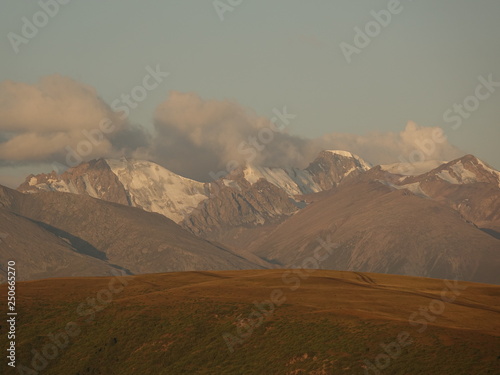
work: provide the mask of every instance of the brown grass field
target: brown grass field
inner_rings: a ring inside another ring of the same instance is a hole
[[[260,270],[256,271],[195,272],[141,275],[122,278],[65,278],[17,283],[16,369],[7,366],[8,359],[2,355],[2,374],[50,374],[67,375],[100,374],[428,374],[500,374],[500,286],[376,274],[315,270]],[[0,343],[5,354],[8,347],[6,318],[2,318]],[[0,288],[0,298],[6,302],[7,287],[4,283]],[[5,317],[5,302],[1,313]]]

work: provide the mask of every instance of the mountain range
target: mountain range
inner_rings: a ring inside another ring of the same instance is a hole
[[[16,259],[19,280],[64,276],[91,276],[112,275],[113,270],[131,274],[169,271],[251,269],[266,268],[265,262],[251,255],[245,256],[195,236],[164,216],[139,209],[97,199],[84,195],[56,192],[41,192],[37,194],[24,194],[2,187],[0,191],[0,213],[1,227],[6,233],[1,244],[0,262],[3,270],[7,260]],[[248,259],[256,258],[255,263]]]
[[[388,273],[439,278],[450,278],[499,284],[500,248],[500,173],[470,154],[450,162],[426,162],[411,166],[399,165],[372,166],[350,152],[326,149],[304,169],[254,166],[248,165],[234,170],[216,181],[201,182],[180,176],[153,162],[128,159],[99,159],[83,163],[62,173],[31,175],[15,190],[0,188],[0,217],[7,236],[0,245],[9,247],[0,260],[3,269],[7,255],[34,259],[26,262],[25,279],[53,276],[89,276],[108,275],[116,268],[132,274],[170,271],[269,268],[300,266],[301,262],[314,254],[319,239],[335,242],[336,250],[319,266],[330,269]]]

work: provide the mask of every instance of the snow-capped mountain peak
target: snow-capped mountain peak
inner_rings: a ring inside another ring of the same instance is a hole
[[[419,162],[411,163],[398,163],[383,165],[380,166],[381,170],[394,174],[397,174],[405,176],[417,176],[431,171],[448,162],[445,161],[433,160],[427,160]]]
[[[118,160],[112,159],[106,159],[106,162],[129,194],[132,205],[140,207],[148,211],[160,213],[176,222],[182,221],[186,215],[193,211],[200,202],[208,198],[205,193],[204,184],[178,175],[155,163],[148,161],[141,161],[122,159]]]
[[[443,166],[431,172],[440,179],[452,184],[470,184],[479,182],[494,183],[500,187],[500,173],[489,166],[479,159],[472,155],[466,155],[466,156],[443,165]]]
[[[371,169],[372,166],[360,157],[359,156],[348,151],[336,150],[326,150],[323,152],[329,153],[331,154],[353,159],[357,161],[363,169],[367,170]]]
[[[318,156],[305,170],[313,176],[313,179],[320,188],[320,190],[328,190],[337,186],[346,179],[350,179],[371,169],[371,166],[365,161],[358,156],[348,151],[333,150],[321,151]]]
[[[100,159],[83,163],[59,175],[54,172],[30,177],[17,189],[23,192],[56,191],[88,195],[92,197],[141,208],[147,211],[159,213],[179,223],[186,219],[203,201],[210,199],[213,184],[199,182],[179,175],[153,162],[123,158],[119,159]],[[282,190],[284,194],[290,198],[331,189],[346,179],[354,177],[368,170],[371,166],[356,155],[349,152],[338,151],[324,151],[305,169],[291,167],[283,168],[276,168],[248,165],[244,168],[234,171],[220,181],[227,188],[231,189],[237,194],[245,194],[243,190],[256,184],[262,179]]]
[[[33,176],[29,176],[24,184],[19,187],[18,191],[34,193],[40,191],[55,191],[88,195],[92,197],[135,207],[139,207],[147,211],[159,213],[176,222],[182,221],[188,214],[194,210],[201,201],[208,199],[204,184],[178,175],[153,162],[128,159],[100,159],[80,164],[58,176],[55,172]]]
[[[281,188],[290,196],[306,194],[322,191],[318,184],[314,181],[313,177],[308,171],[295,168],[271,168],[265,167],[247,166],[243,171],[243,177],[251,184],[255,184],[259,179],[264,179],[276,186]]]
[[[299,195],[315,193],[335,187],[346,178],[355,176],[370,169],[370,165],[358,156],[347,151],[333,150],[327,150],[321,152],[315,160],[306,169],[302,169],[293,167],[281,168],[274,168],[248,165],[243,170],[243,178],[251,184],[256,183],[259,179],[264,179],[276,186],[282,189],[291,197]]]

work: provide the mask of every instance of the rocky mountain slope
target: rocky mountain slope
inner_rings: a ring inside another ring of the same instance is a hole
[[[209,183],[202,183],[179,176],[152,162],[131,160],[99,160],[85,163],[58,176],[54,174],[30,176],[18,190],[30,193],[23,201],[34,202],[16,209],[22,214],[61,229],[67,228],[105,253],[108,260],[135,272],[189,269],[189,263],[207,269],[221,267],[253,267],[247,263],[240,264],[218,260],[210,263],[194,256],[194,260],[186,261],[187,253],[169,249],[174,258],[156,257],[157,249],[162,249],[158,236],[164,226],[175,233],[181,229],[167,218],[171,218],[191,233],[188,241],[181,240],[181,248],[196,248],[193,238],[214,241],[209,245],[239,253],[245,261],[261,267],[293,266],[315,252],[318,238],[330,238],[339,245],[336,253],[322,264],[323,268],[377,272],[500,283],[495,270],[499,265],[500,233],[500,173],[470,154],[449,163],[425,162],[409,170],[407,166],[395,165],[370,167],[366,162],[351,153],[340,151],[323,151],[306,169],[247,166],[233,171],[223,178]],[[114,214],[100,218],[101,227],[95,229],[86,217],[80,225],[78,208],[71,216],[64,212],[66,206],[74,205],[84,210],[91,206],[100,215],[113,205]],[[62,203],[49,203],[48,191],[74,192],[84,197],[79,200],[75,194],[64,194],[58,198]],[[118,231],[106,224],[115,221],[127,221],[126,230]],[[107,203],[103,206],[95,206],[97,201],[91,197],[135,207],[133,215],[130,207]],[[124,253],[122,248],[133,242],[134,252]],[[132,229],[136,217],[146,224]],[[0,199],[17,204],[9,194]],[[143,250],[137,240],[142,237],[147,244]],[[179,239],[175,237],[170,243],[175,247]],[[172,268],[162,269],[166,264],[172,264]]]
[[[376,170],[372,171],[374,179],[378,178],[390,183],[390,185],[399,189],[403,188],[411,191],[417,195],[435,200],[442,203],[459,212],[464,218],[487,231],[500,233],[500,173],[472,155],[466,156],[442,165],[426,173],[420,175],[396,178],[378,175]]]
[[[460,213],[436,201],[418,196],[405,189],[397,190],[379,181],[367,180],[365,175],[354,180],[330,192],[276,227],[258,240],[253,242],[250,250],[274,263],[293,268],[301,265],[304,259],[323,258],[326,252],[317,247],[327,239],[337,245],[318,266],[326,269],[349,270],[454,279],[500,284],[500,241],[482,231],[464,219]],[[314,269],[318,262],[312,261],[310,267]]]
[[[83,276],[113,276],[113,271],[120,272],[119,268],[108,263],[103,260],[78,251],[83,249],[73,245],[62,236],[58,236],[49,228],[42,224],[19,215],[0,207],[0,279],[6,280],[6,265],[8,261],[15,261],[17,270],[17,280],[27,280],[54,277]]]
[[[250,254],[247,259],[244,254],[238,253],[196,237],[162,215],[147,212],[140,209],[92,198],[88,196],[56,192],[41,192],[37,194],[24,194],[1,187],[0,192],[3,215],[7,236],[0,244],[2,256],[1,262],[3,268],[8,257],[12,256],[18,262],[20,275],[38,275],[50,269],[69,268],[54,274],[63,276],[76,275],[109,275],[108,267],[125,269],[130,273],[142,273],[195,270],[255,269],[268,266],[265,262]],[[85,268],[75,260],[77,253],[84,254],[89,262]],[[45,260],[39,263],[33,261],[41,257]]]
[[[133,205],[129,195],[115,173],[114,174],[106,160],[100,159],[82,163],[75,167],[70,169],[59,175],[54,171],[48,174],[31,175],[26,178],[25,182],[18,187],[17,190],[24,193],[34,193],[42,191],[53,191],[87,195],[107,201],[128,205]]]
[[[280,221],[294,213],[301,206],[298,201],[302,195],[327,190],[370,169],[369,165],[356,155],[342,151],[324,151],[304,170],[296,168],[273,168],[248,166],[234,171],[224,178],[210,183],[201,183],[178,175],[152,162],[122,159],[118,160],[101,159],[92,161],[71,169],[60,175],[52,174],[30,175],[17,190],[27,193],[34,193],[42,191],[56,191],[87,195],[108,201],[141,208],[147,211],[161,214],[195,233],[209,238],[231,227],[260,225]]]

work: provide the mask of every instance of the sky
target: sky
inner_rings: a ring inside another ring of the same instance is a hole
[[[15,187],[30,173],[48,172],[55,167],[93,158],[125,156],[152,160],[175,172],[202,181],[242,163],[306,166],[320,149],[331,148],[353,151],[373,164],[429,159],[450,160],[470,152],[499,170],[500,80],[500,2],[496,0],[400,0],[328,0],[318,1],[280,0],[152,1],[42,0],[38,2],[3,1],[0,23],[0,184]],[[128,94],[132,101],[122,99]]]

